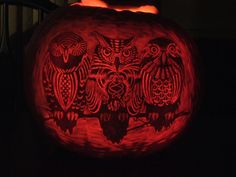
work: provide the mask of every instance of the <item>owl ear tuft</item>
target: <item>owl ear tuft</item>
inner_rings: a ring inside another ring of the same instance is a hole
[[[135,40],[136,38],[134,36],[128,39],[124,40],[125,46],[131,46]]]
[[[96,31],[92,32],[91,35],[95,37],[101,46],[108,47],[109,47],[109,44],[105,36],[101,34]]]

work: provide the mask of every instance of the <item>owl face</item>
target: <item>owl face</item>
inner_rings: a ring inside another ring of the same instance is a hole
[[[179,58],[181,54],[180,51],[179,47],[172,41],[168,39],[164,38],[157,38],[152,40],[151,40],[144,49],[142,57],[144,63],[149,61],[150,60],[156,63],[158,63],[162,62],[163,65],[166,61],[166,58],[173,58],[171,59]]]
[[[61,69],[66,70],[71,69],[77,67],[80,63],[83,57],[83,56],[86,52],[86,44],[84,40],[79,36],[78,35],[71,32],[66,32],[61,34],[60,34],[54,38],[51,42],[49,46],[49,50],[50,58],[54,66]]]
[[[97,45],[96,53],[100,59],[101,60],[105,63],[111,66],[113,66],[118,70],[124,66],[130,63],[132,63],[136,56],[137,52],[137,51],[136,47],[132,45],[133,39],[135,38],[123,39],[110,39],[106,37],[99,33],[96,33],[96,36],[99,43],[98,47]]]

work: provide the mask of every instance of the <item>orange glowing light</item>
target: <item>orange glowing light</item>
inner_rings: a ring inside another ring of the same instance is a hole
[[[77,2],[70,5],[72,6],[76,6],[77,5],[84,6],[99,7],[112,9],[118,11],[124,11],[128,10],[126,11],[137,12],[141,12],[148,13],[157,14],[159,13],[158,9],[154,6],[150,5],[146,5],[137,7],[132,7],[128,6],[122,7],[118,7],[110,6],[101,0],[92,0],[94,1],[86,0],[81,0],[81,2]]]
[[[86,0],[81,0],[81,2],[77,2],[70,5],[73,6],[78,5],[82,6],[85,6],[98,7],[108,8],[108,5],[104,2],[100,0],[92,0],[94,1]]]

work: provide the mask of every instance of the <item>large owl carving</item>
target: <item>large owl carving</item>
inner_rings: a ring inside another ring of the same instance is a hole
[[[133,86],[135,82],[135,77],[138,73],[139,67],[139,61],[137,57],[137,50],[133,43],[134,38],[133,37],[126,39],[112,39],[105,36],[97,32],[94,33],[98,43],[95,50],[93,59],[93,63],[91,67],[91,73],[89,79],[87,83],[87,93],[86,100],[88,108],[91,113],[99,113],[99,120],[105,136],[114,143],[119,143],[126,134],[129,121],[129,115],[127,112],[127,108],[128,100],[130,99]]]
[[[143,93],[147,111],[147,118],[150,124],[154,126],[156,130],[161,130],[163,126],[169,126],[171,122],[174,118],[174,113],[179,105],[181,92],[182,91],[184,74],[180,48],[172,41],[166,38],[157,38],[150,41],[144,49],[142,54],[141,73],[141,80]]]
[[[51,115],[61,129],[66,132],[72,133],[73,128],[76,124],[76,122],[80,115],[79,115],[83,110],[85,103],[84,97],[85,91],[86,82],[88,75],[90,65],[90,61],[87,54],[87,46],[85,41],[78,35],[74,33],[70,32],[65,32],[56,36],[50,43],[48,49],[48,53],[43,69],[43,80],[44,92],[46,93],[46,97]]]

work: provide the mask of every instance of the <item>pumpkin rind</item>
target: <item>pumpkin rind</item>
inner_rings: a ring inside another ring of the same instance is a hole
[[[170,22],[156,15],[142,13],[118,12],[106,9],[74,6],[60,9],[51,14],[40,26],[36,31],[28,47],[28,60],[32,74],[28,88],[31,92],[31,101],[45,128],[50,130],[51,134],[61,143],[70,149],[96,156],[133,155],[144,154],[159,149],[173,140],[184,128],[192,115],[195,103],[197,83],[194,64],[195,60],[193,52],[192,43],[178,27]]]

